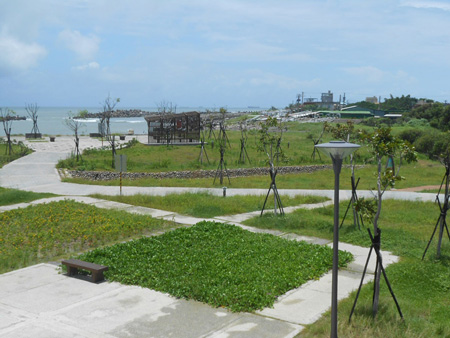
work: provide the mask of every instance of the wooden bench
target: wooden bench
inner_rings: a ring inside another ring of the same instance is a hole
[[[96,283],[100,281],[104,280],[103,272],[108,270],[108,267],[93,263],[83,261],[75,259],[70,259],[68,260],[63,260],[61,263],[67,266],[67,275],[70,276],[76,275],[78,273],[78,269],[89,270],[92,274],[92,282]]]

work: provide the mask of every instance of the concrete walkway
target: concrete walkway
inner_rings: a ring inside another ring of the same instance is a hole
[[[278,299],[273,308],[269,308],[253,313],[232,313],[222,308],[213,308],[200,302],[177,299],[167,294],[143,288],[106,282],[97,284],[90,283],[84,277],[76,278],[68,277],[60,273],[59,263],[40,264],[0,275],[0,337],[256,337],[293,337],[299,333],[305,325],[313,323],[331,307],[331,273],[326,274],[316,281],[311,281],[297,289],[292,290]],[[17,205],[0,207],[0,211],[12,210],[16,208],[68,199],[102,208],[117,209],[164,219],[183,224],[193,225],[203,220],[166,211],[129,205],[121,203],[84,197],[55,197]],[[339,271],[339,299],[347,298],[350,293],[358,287],[367,255],[368,249],[340,242],[340,249],[351,252],[356,259],[346,268]],[[293,240],[299,240],[332,247],[330,241],[271,230],[260,230],[237,223],[254,216],[254,212],[240,215],[224,216],[211,219],[211,221],[231,223],[253,232],[263,232]],[[397,257],[387,252],[383,252],[385,266],[397,261]],[[375,261],[372,257],[365,283],[373,280]],[[322,207],[333,202],[326,202],[315,205],[306,205],[288,209]]]
[[[54,164],[60,159],[66,158],[73,149],[73,138],[69,136],[61,136],[56,138],[56,142],[32,142],[22,139],[25,143],[36,151],[5,166],[0,170],[0,186],[28,191],[41,192],[48,192],[68,196],[85,196],[93,194],[115,195],[119,194],[119,187],[62,183]],[[123,195],[133,195],[139,193],[163,196],[172,193],[194,192],[199,191],[207,191],[218,196],[222,194],[222,188],[196,188],[174,187],[123,187]],[[420,193],[400,191],[387,191],[382,198],[393,199],[427,201],[435,201],[436,194],[431,193]],[[279,189],[279,194],[292,196],[299,195],[313,195],[334,198],[334,192],[330,190],[284,189]],[[263,195],[267,193],[267,189],[245,189],[227,188],[227,196],[242,195]],[[81,149],[103,146],[100,140],[81,136],[80,143]],[[351,190],[340,190],[340,200],[347,200],[351,198]],[[373,195],[370,191],[359,190],[358,194],[362,197],[369,197]],[[144,143],[146,136],[135,136]]]
[[[37,265],[0,275],[0,337],[293,337],[302,331],[304,325],[311,324],[331,307],[331,272],[316,281],[312,281],[280,297],[273,307],[252,313],[233,313],[221,308],[214,308],[199,302],[176,299],[166,294],[143,288],[106,282],[97,284],[90,283],[82,278],[73,278],[60,274],[57,263]],[[120,209],[124,211],[148,215],[190,225],[203,220],[161,210],[132,206],[116,202],[94,199],[85,196],[93,193],[118,194],[118,188],[61,183],[54,167],[56,161],[66,156],[71,148],[71,138],[58,137],[55,143],[31,143],[37,152],[11,163],[0,170],[0,186],[40,192],[51,192],[66,196],[36,201],[29,204],[45,203],[68,198],[102,208]],[[341,243],[339,249],[352,252],[356,260],[339,272],[339,299],[345,299],[359,284],[368,249]],[[328,240],[307,237],[271,230],[267,231],[244,226],[240,222],[254,216],[255,212],[239,215],[216,217],[214,221],[231,223],[254,232],[268,232],[285,238],[332,246]],[[163,195],[169,193],[205,189],[177,188],[139,188],[125,187],[124,192],[128,194],[143,193]],[[389,194],[394,198],[409,197],[406,199],[434,200],[435,194],[402,193],[404,194]],[[282,194],[314,194],[332,197],[331,191],[279,190]],[[267,190],[257,189],[229,189],[226,194],[265,194]],[[385,266],[397,261],[396,257],[387,252],[382,252]],[[365,281],[372,281],[375,262],[373,258],[369,265],[369,273]],[[83,139],[80,144],[91,142],[88,146],[98,146],[99,140]],[[0,212],[29,205],[25,203],[20,205],[1,207]],[[302,206],[308,208],[321,207],[325,204]],[[210,189],[213,193],[222,194],[221,189]],[[341,193],[342,198],[350,198],[346,193]],[[349,314],[339,314],[343,318]],[[289,212],[295,208],[286,208]]]

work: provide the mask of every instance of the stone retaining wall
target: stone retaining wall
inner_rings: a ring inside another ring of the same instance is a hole
[[[131,180],[148,177],[160,179],[171,178],[179,178],[183,179],[198,178],[213,178],[216,174],[216,170],[197,170],[195,171],[181,171],[159,172],[152,172],[146,173],[138,172],[134,173],[128,172],[122,174],[123,179],[131,179]],[[119,172],[80,171],[69,170],[66,173],[70,176],[76,178],[81,178],[96,181],[119,179]],[[281,174],[296,173],[311,173],[319,170],[332,169],[332,165],[313,165],[309,166],[291,166],[279,167],[277,171]],[[230,177],[238,177],[264,175],[269,175],[269,167],[264,167],[262,168],[251,168],[231,169],[227,170]]]

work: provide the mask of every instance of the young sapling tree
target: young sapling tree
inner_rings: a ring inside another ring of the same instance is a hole
[[[288,159],[284,153],[281,147],[283,128],[276,118],[268,117],[268,119],[260,123],[260,129],[258,132],[259,139],[257,145],[257,150],[262,153],[266,154],[268,160],[267,161],[269,165],[269,173],[271,178],[271,182],[261,213],[261,217],[271,190],[274,192],[274,213],[277,214],[277,209],[283,216],[284,211],[280,197],[276,185],[276,177],[279,169],[275,168],[274,160],[277,159],[277,165],[280,163],[288,163]],[[275,128],[276,132],[270,131]]]
[[[404,179],[399,174],[403,162],[411,163],[417,161],[417,154],[413,146],[406,141],[400,139],[391,134],[391,128],[385,127],[379,127],[370,133],[360,131],[360,140],[368,145],[368,146],[377,166],[376,179],[376,189],[373,193],[374,198],[370,199],[359,198],[355,205],[356,210],[366,219],[373,223],[373,237],[375,238],[380,236],[379,224],[378,224],[382,209],[382,201],[383,195],[388,188],[395,186],[395,182]],[[372,311],[374,318],[378,312],[378,308],[381,274],[381,261],[377,260],[374,288]],[[383,166],[383,161],[387,161],[393,165]],[[394,160],[398,161],[394,167]],[[379,241],[378,247],[382,244]]]
[[[64,120],[65,124],[74,134],[75,152],[76,159],[77,163],[81,159],[81,154],[79,146],[79,136],[78,134],[81,128],[85,126],[85,124],[76,119],[76,117],[73,113],[69,112],[68,114],[68,118]]]

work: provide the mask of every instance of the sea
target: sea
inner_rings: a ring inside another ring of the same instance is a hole
[[[37,125],[40,133],[44,135],[54,136],[61,135],[71,135],[73,132],[66,126],[65,121],[71,115],[77,115],[79,111],[87,109],[90,113],[98,113],[102,109],[98,107],[39,107],[37,114]],[[110,123],[110,128],[112,133],[128,134],[131,130],[135,134],[147,134],[147,124],[144,117],[131,117],[129,118],[111,118]],[[14,111],[17,116],[27,117],[27,120],[21,120],[13,121],[11,127],[11,135],[23,135],[32,131],[33,123],[26,111],[25,107],[7,107]],[[97,133],[99,129],[99,119],[94,118],[90,119],[81,119],[82,125],[79,131],[79,135],[88,135],[91,133]],[[177,107],[176,113],[180,113],[194,111],[204,112],[208,110],[213,111],[219,111],[216,107],[211,108],[205,107]],[[226,108],[230,112],[251,112],[264,110],[262,108],[256,107],[237,107],[235,108]],[[157,112],[157,107],[116,107],[121,110],[138,109],[144,111],[153,112]],[[0,136],[6,136],[2,125],[0,122]]]

